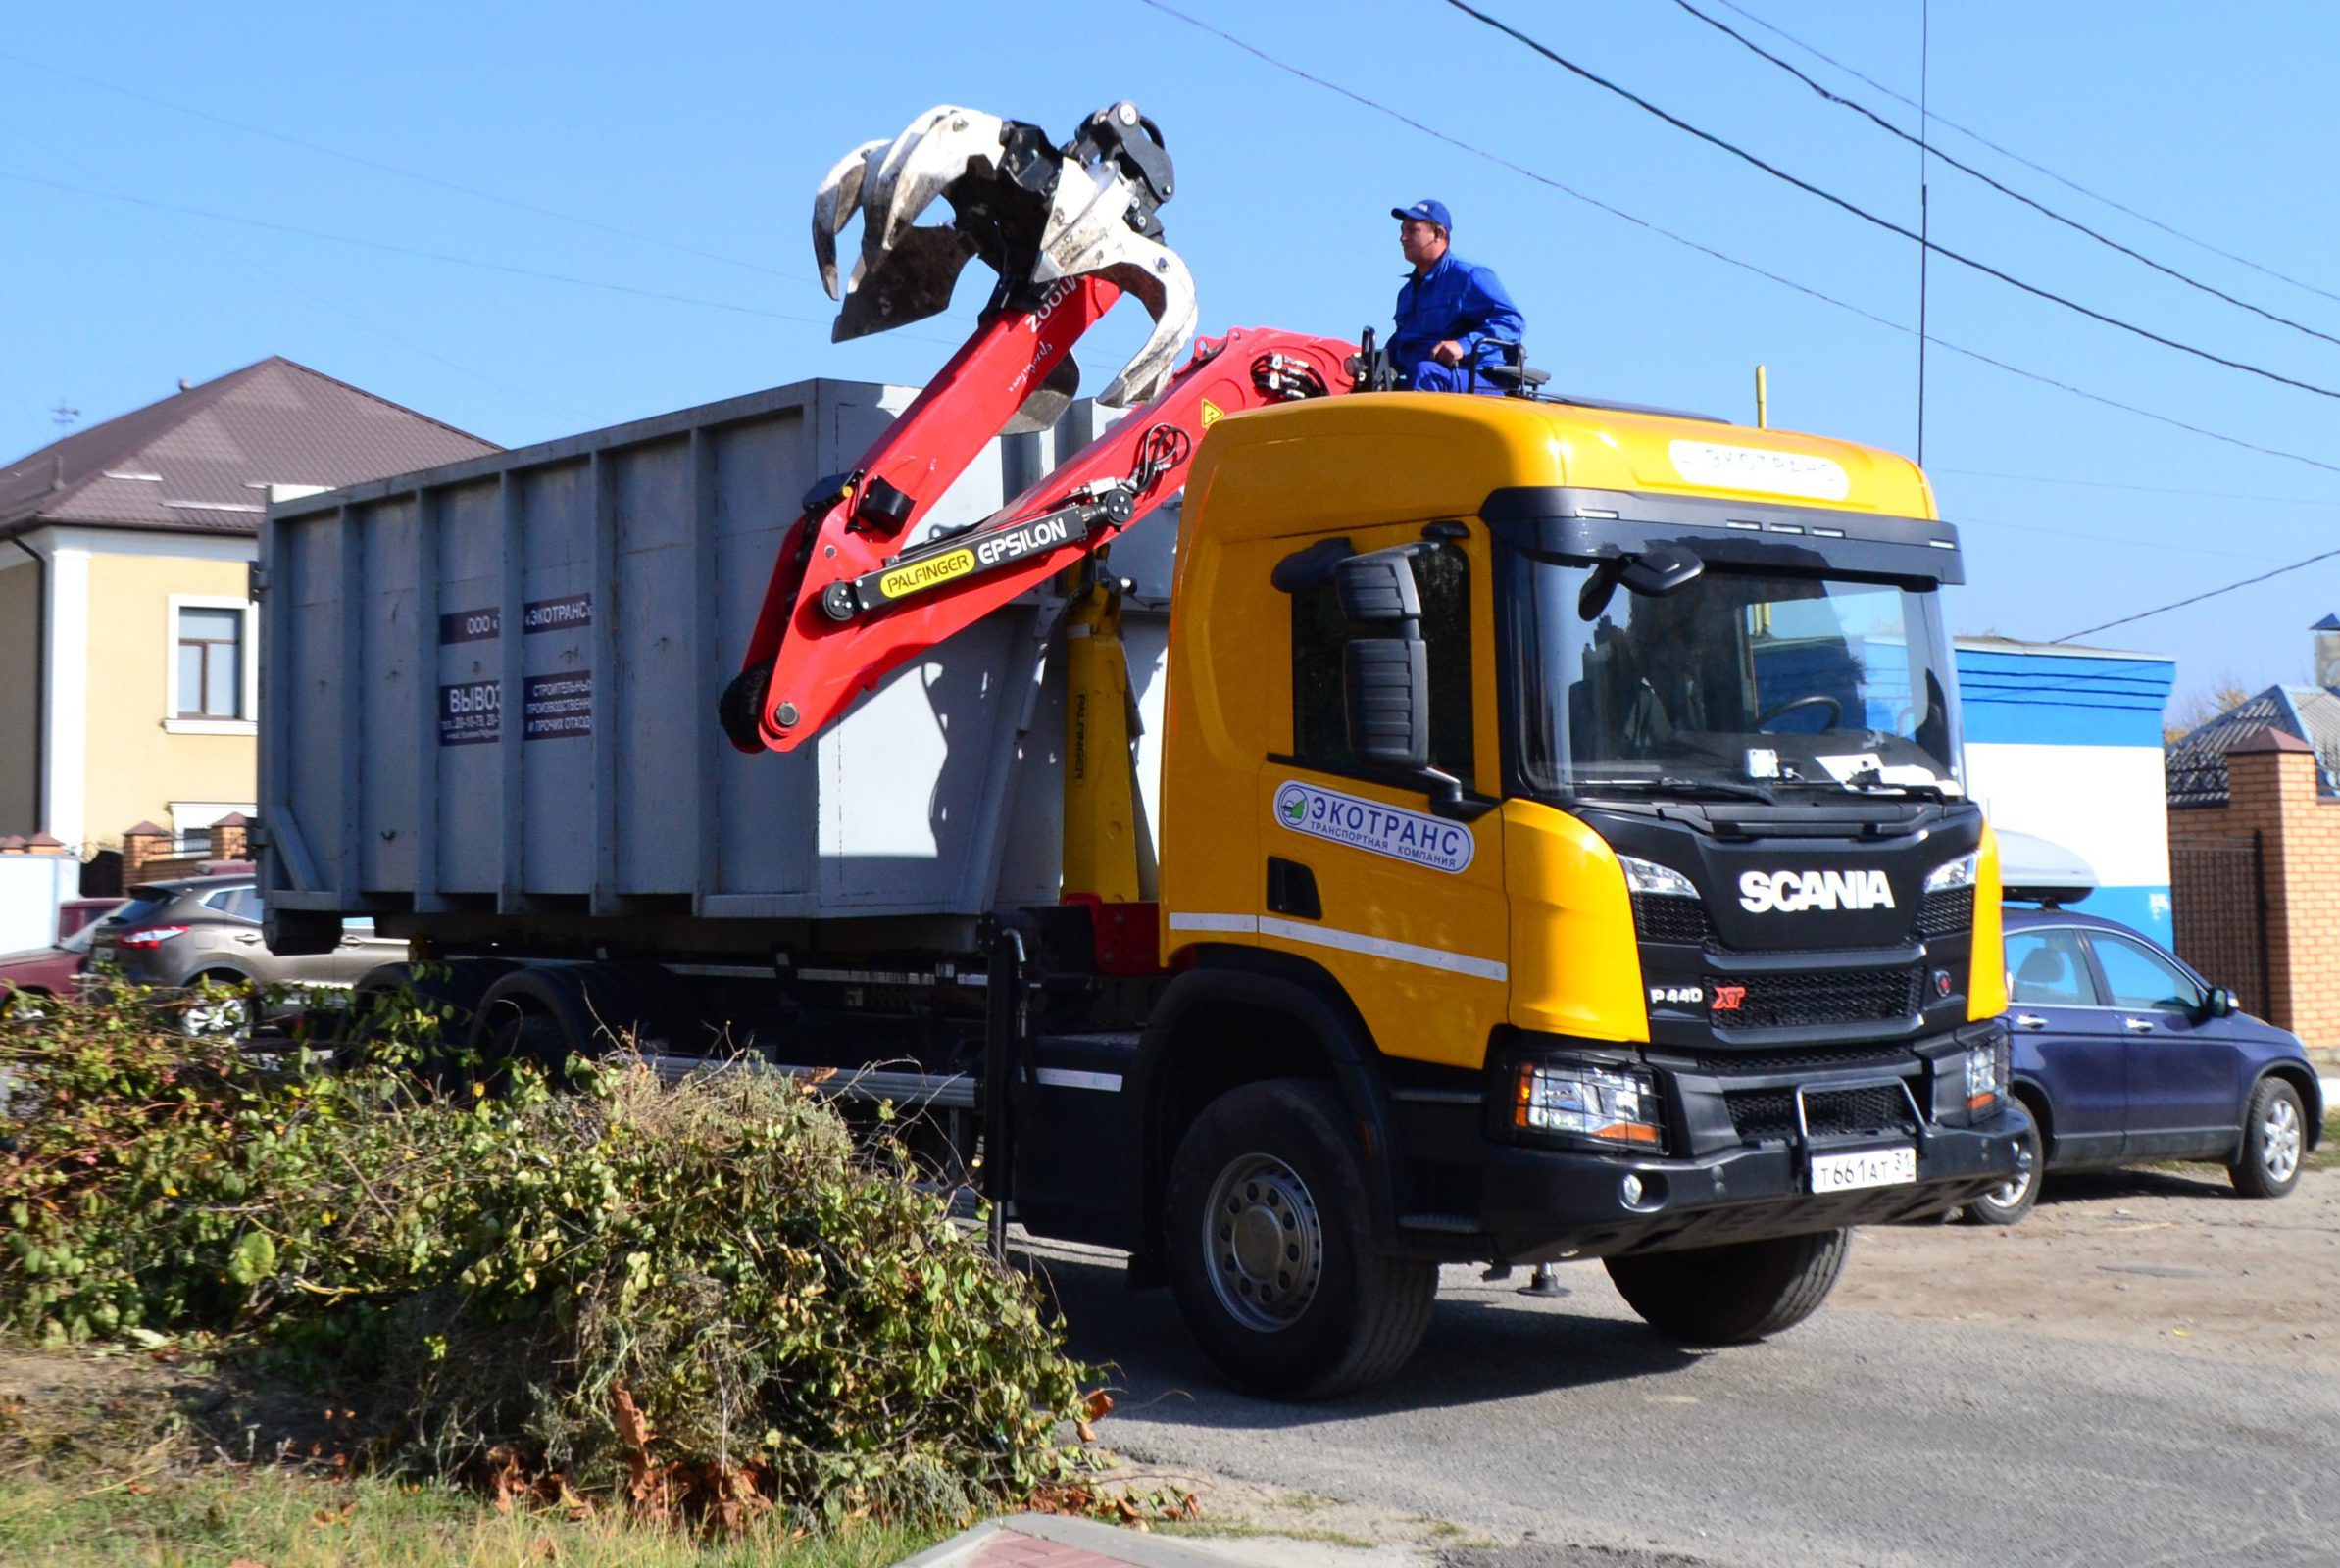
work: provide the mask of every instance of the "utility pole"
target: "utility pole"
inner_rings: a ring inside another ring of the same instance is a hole
[[[1930,31],[1930,0],[1921,0],[1919,172],[1920,223],[1919,295],[1917,393],[1917,461],[1921,467],[1924,458],[1926,359],[1927,339],[1927,276],[1930,252],[1928,220],[1928,190],[1930,120],[1926,106],[1928,102]]]

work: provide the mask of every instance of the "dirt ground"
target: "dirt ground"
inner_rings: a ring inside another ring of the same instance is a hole
[[[2207,1356],[2245,1358],[2340,1373],[2340,1168],[2310,1169],[2292,1194],[2273,1201],[2242,1199],[2216,1166],[2170,1166],[2049,1179],[2035,1209],[2015,1227],[1990,1229],[1956,1224],[1868,1228],[1858,1239],[1846,1274],[1826,1308],[2012,1327],[2030,1333],[2107,1343],[2146,1343]]]

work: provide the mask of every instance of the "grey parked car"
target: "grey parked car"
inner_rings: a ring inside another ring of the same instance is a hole
[[[91,949],[91,968],[113,967],[129,982],[165,989],[196,988],[207,981],[235,993],[225,997],[190,1000],[175,1015],[190,1034],[238,1029],[248,1021],[253,994],[272,988],[346,990],[371,968],[406,957],[405,942],[375,936],[370,921],[347,920],[339,947],[324,955],[284,957],[272,953],[262,936],[263,902],[254,877],[243,873],[141,885],[128,889],[128,901],[97,926]],[[273,1004],[276,1012],[293,1010],[300,1004],[296,996]]]

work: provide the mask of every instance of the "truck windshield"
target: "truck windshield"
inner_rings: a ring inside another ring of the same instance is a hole
[[[1578,610],[1590,564],[1538,558],[1505,551],[1505,635],[1511,667],[1508,748],[1520,787],[1531,793],[1573,795],[1657,791],[1785,798],[1853,791],[1947,796],[1963,792],[1950,698],[1950,662],[1935,595],[1878,581],[1836,579],[1712,564],[1697,579],[1662,598],[1616,590],[1588,622]]]

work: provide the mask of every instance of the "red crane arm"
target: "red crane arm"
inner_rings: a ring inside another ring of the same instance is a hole
[[[1180,488],[1196,443],[1220,416],[1292,399],[1348,392],[1355,346],[1342,340],[1253,327],[1202,342],[1164,391],[990,517],[945,536],[903,547],[913,514],[938,498],[1119,293],[1115,286],[1086,275],[1032,313],[995,313],[849,475],[822,482],[785,541],[742,672],[724,696],[724,726],[741,750],[790,750],[820,732],[853,701],[891,671],[1078,559],[1103,548]]]

